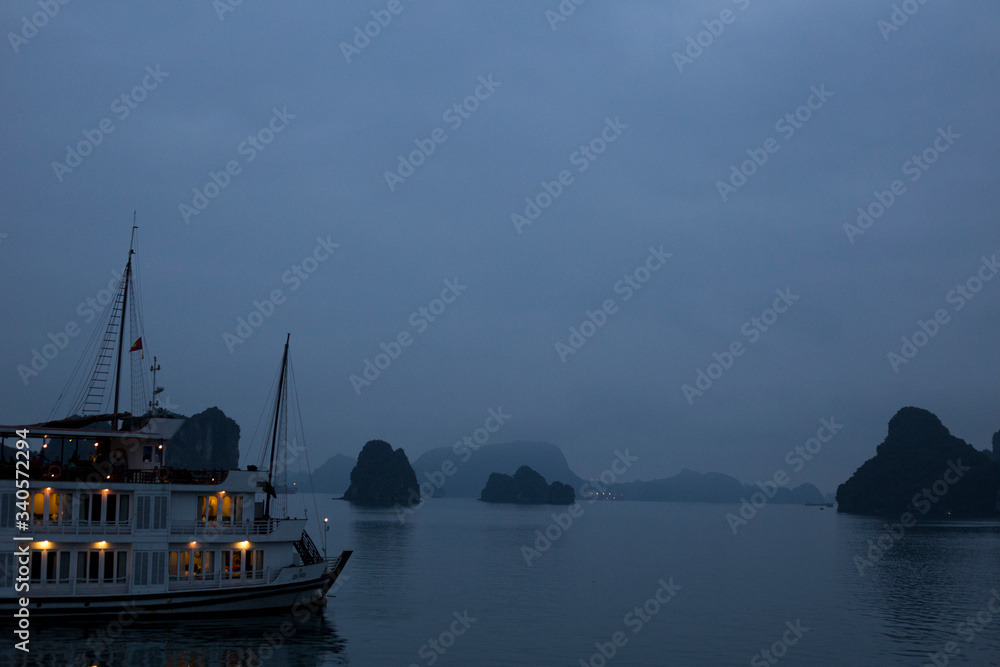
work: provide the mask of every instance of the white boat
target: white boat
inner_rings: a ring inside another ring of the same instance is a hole
[[[132,261],[132,249],[91,379],[76,417],[30,425],[0,426],[0,440],[8,452],[0,464],[0,539],[9,546],[0,553],[0,613],[9,618],[70,617],[151,617],[246,614],[321,605],[351,555],[350,550],[332,558],[319,551],[305,529],[307,519],[280,516],[272,472],[251,465],[239,470],[194,470],[170,467],[169,441],[185,420],[160,408],[154,396],[142,418],[118,412],[118,389]],[[273,417],[269,468],[274,469],[275,453],[283,436],[283,396],[287,395],[288,344],[286,340]],[[97,394],[102,384],[116,391],[113,411],[93,415],[95,407],[104,404]],[[112,356],[115,379],[110,384]],[[108,339],[117,330],[117,343]]]

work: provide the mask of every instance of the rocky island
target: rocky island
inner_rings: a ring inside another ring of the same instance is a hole
[[[381,440],[372,440],[365,444],[358,457],[357,463],[350,475],[350,485],[342,498],[356,504],[371,506],[390,506],[397,505],[408,506],[415,501],[419,502],[420,494],[416,476],[402,448],[393,450],[390,444]]]
[[[217,407],[211,407],[186,419],[167,444],[167,462],[170,466],[197,470],[214,469],[234,470],[239,466],[239,454],[240,427],[235,421],[226,415]]]
[[[495,472],[491,473],[481,493],[479,500],[494,503],[571,505],[575,500],[575,493],[573,487],[555,480],[550,486],[542,475],[526,466],[520,466],[513,476]]]
[[[844,483],[837,488],[838,512],[899,517],[906,512],[913,516],[987,517],[996,515],[1000,482],[997,462],[988,454],[953,436],[934,414],[916,407],[904,407],[889,421],[887,437],[877,448],[875,456],[867,461]]]

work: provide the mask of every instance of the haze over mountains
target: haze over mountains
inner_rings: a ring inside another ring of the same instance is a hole
[[[620,499],[693,502],[726,502],[739,503],[746,495],[759,490],[757,486],[743,483],[731,476],[719,473],[701,473],[685,469],[673,477],[646,481],[620,482],[633,463],[627,448],[619,449],[617,461],[595,481],[585,480],[571,470],[561,448],[546,442],[519,441],[486,445],[473,452],[466,450],[457,455],[449,446],[428,450],[411,463],[425,492],[433,488],[433,495],[439,497],[479,497],[491,473],[513,474],[519,467],[526,465],[549,481],[557,481],[572,486],[580,495],[591,492],[604,492]],[[312,482],[315,492],[342,495],[350,484],[350,473],[357,461],[338,453],[313,471]],[[824,502],[823,494],[813,484],[803,484],[792,488],[779,488],[771,502],[780,503]],[[291,477],[303,492],[310,491],[305,474]]]

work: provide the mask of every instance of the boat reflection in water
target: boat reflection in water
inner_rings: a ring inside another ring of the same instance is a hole
[[[320,608],[313,613],[305,609],[290,613],[232,619],[209,619],[163,622],[129,622],[126,614],[122,623],[116,621],[85,625],[81,622],[56,626],[40,625],[33,629],[30,656],[24,665],[48,665],[118,667],[250,667],[262,665],[301,667],[348,664],[345,641],[338,635],[332,619],[332,610]]]

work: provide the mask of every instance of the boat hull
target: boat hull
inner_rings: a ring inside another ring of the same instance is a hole
[[[234,588],[218,588],[139,594],[126,593],[91,596],[31,596],[28,608],[31,619],[42,621],[50,619],[72,620],[90,623],[94,620],[107,621],[148,620],[154,618],[186,618],[202,616],[242,616],[250,614],[262,614],[285,610],[315,609],[326,603],[325,597],[338,578],[352,552],[346,550],[333,567],[301,567],[298,580],[290,581],[280,576],[274,583]],[[0,615],[12,615],[20,607],[17,599],[7,598],[0,601]],[[309,578],[300,577],[306,572],[319,569],[320,575]]]

